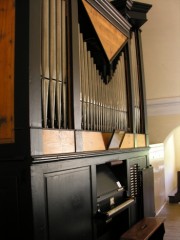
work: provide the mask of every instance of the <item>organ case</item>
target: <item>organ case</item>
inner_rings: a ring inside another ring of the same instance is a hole
[[[140,34],[139,28],[144,22],[132,18],[130,13],[134,11],[133,7],[138,11],[142,11],[142,4],[128,0],[124,6],[126,17],[122,15],[122,5],[121,1],[64,1],[50,1],[42,0],[40,7],[41,13],[41,24],[40,28],[41,40],[40,50],[41,60],[40,68],[41,86],[41,102],[42,109],[40,126],[42,126],[42,132],[38,137],[44,146],[45,141],[42,136],[47,135],[43,133],[49,131],[66,131],[68,137],[69,130],[75,130],[74,137],[75,137],[74,148],[78,145],[79,139],[89,138],[94,135],[87,133],[92,131],[97,138],[102,139],[100,145],[105,144],[100,149],[107,149],[115,132],[120,131],[124,132],[124,141],[123,148],[144,146],[148,146],[147,137],[146,124],[143,71],[141,55]],[[144,16],[149,9],[151,5],[145,4]],[[132,136],[129,140],[132,144],[126,144],[126,137]],[[118,149],[121,148],[121,142],[114,147]],[[32,137],[36,143],[33,129],[32,131]],[[64,152],[63,148],[56,151]],[[138,140],[140,137],[141,140],[140,145]],[[72,138],[70,132],[70,143]],[[59,145],[64,145],[60,141]],[[37,152],[35,148],[33,153]],[[78,138],[79,134],[82,138]]]
[[[141,44],[141,32],[140,28],[146,20],[146,15],[151,5],[128,0],[31,0],[27,1],[16,0],[14,6],[16,11],[15,22],[15,74],[14,78],[15,104],[14,136],[11,140],[13,144],[0,144],[1,160],[1,190],[2,194],[1,205],[4,206],[3,217],[8,226],[15,226],[16,231],[5,231],[8,240],[14,238],[35,240],[40,239],[89,239],[100,240],[119,239],[120,235],[148,211],[143,201],[144,192],[142,186],[146,180],[139,181],[141,170],[148,168],[148,136],[146,118],[145,93]],[[105,202],[109,206],[116,209],[104,211],[104,206],[97,196],[98,173],[101,167],[108,166],[117,179],[124,186],[116,191],[120,201],[110,195],[111,201],[109,205],[109,192]],[[96,217],[99,203],[101,213],[111,216],[104,222],[100,218],[100,224],[96,224]],[[8,191],[9,202],[4,199]],[[8,210],[11,203],[12,211]],[[13,218],[10,222],[12,212]]]

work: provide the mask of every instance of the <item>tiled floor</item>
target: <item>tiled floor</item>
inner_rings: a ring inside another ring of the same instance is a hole
[[[161,211],[158,215],[160,217],[164,217],[166,218],[165,223],[165,231],[164,240],[180,240],[180,204],[172,203],[166,203],[162,210]]]

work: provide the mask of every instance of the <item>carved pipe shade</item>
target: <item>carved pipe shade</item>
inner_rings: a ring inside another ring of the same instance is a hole
[[[94,8],[88,3],[84,0],[82,0],[84,6],[90,19],[97,34],[102,45],[109,61],[111,62],[116,55],[120,50],[127,40],[127,37],[122,33],[113,25],[103,16]]]

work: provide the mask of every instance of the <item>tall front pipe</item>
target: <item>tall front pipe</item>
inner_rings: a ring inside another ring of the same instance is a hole
[[[63,119],[63,126],[66,130],[67,126],[67,61],[66,54],[67,56],[66,47],[66,40],[67,42],[66,35],[66,1],[64,0],[62,0],[62,96],[63,102],[62,100],[63,107],[62,105]]]
[[[54,0],[50,0],[50,111],[51,123],[51,127],[54,128],[55,114],[55,104],[56,86],[56,1]]]
[[[57,78],[56,85],[56,105],[57,121],[57,125],[59,129],[61,128],[62,116],[62,1],[56,1],[57,6],[56,11],[57,15],[56,20],[56,33],[57,31],[56,38],[56,46],[57,50],[56,57],[56,80]]]
[[[42,41],[41,56],[41,62],[42,80],[42,107],[43,123],[43,127],[46,128],[47,126],[47,122],[48,102],[49,84],[49,0],[43,0],[42,3],[42,14],[41,37]]]

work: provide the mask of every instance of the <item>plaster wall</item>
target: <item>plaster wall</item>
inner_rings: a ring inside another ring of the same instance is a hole
[[[149,140],[150,144],[164,143],[164,164],[165,186],[165,194],[166,200],[168,200],[168,196],[177,186],[177,173],[180,169],[180,41],[179,43],[180,35],[180,0],[148,0],[144,1],[138,0],[137,1],[151,4],[153,5],[147,15],[148,21],[142,27],[142,37],[144,65],[147,105]],[[161,199],[161,190],[157,198]],[[158,163],[158,161],[154,160],[155,167]]]

